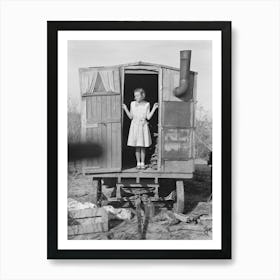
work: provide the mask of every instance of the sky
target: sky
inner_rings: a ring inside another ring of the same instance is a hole
[[[197,83],[197,96],[198,106],[202,106],[206,110],[208,115],[212,116],[212,42],[208,40],[153,40],[118,40],[93,40],[89,41],[83,40],[73,40],[68,42],[68,100],[70,108],[76,108],[79,112],[80,104],[80,93],[78,68],[83,67],[110,66],[140,61],[166,65],[180,68],[180,50],[192,50],[190,70],[198,72]]]

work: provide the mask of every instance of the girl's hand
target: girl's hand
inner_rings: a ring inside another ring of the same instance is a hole
[[[127,107],[126,104],[122,104],[122,107],[124,110],[128,108]]]
[[[159,107],[158,104],[159,103],[155,103],[153,106],[153,110],[155,110]]]

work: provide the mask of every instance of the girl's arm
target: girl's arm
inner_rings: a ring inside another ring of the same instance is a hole
[[[131,112],[130,112],[125,104],[122,105],[122,106],[127,115],[129,119],[133,119],[131,118],[133,117]],[[130,106],[131,108],[131,105]]]
[[[154,113],[158,107],[158,103],[155,103],[151,111],[150,110],[150,104],[148,104],[147,113],[147,118],[149,121],[152,117]]]

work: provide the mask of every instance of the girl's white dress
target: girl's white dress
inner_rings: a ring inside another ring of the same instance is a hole
[[[133,117],[131,123],[128,138],[127,144],[128,146],[141,147],[148,147],[150,146],[152,142],[150,133],[147,120],[147,117],[150,111],[150,104],[149,102],[145,102],[137,103],[136,101],[132,101],[130,105],[130,111]]]

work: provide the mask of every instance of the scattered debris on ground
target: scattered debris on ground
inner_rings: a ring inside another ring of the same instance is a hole
[[[158,145],[159,147],[158,142],[158,133],[154,133],[153,136],[154,134],[155,142],[154,153],[152,155],[150,160],[150,164],[148,164],[149,167],[155,170],[157,170],[158,166],[158,156],[159,150]]]
[[[142,222],[142,227],[139,232],[139,220],[134,209],[131,212],[130,209],[117,208],[105,206],[98,208],[93,208],[74,210],[75,215],[73,217],[73,211],[69,211],[72,215],[70,220],[68,220],[69,226],[69,239],[121,239],[125,240],[152,239],[162,239],[166,240],[171,239],[212,239],[212,218],[211,214],[205,212],[205,208],[211,209],[211,203],[202,203],[195,208],[193,213],[187,215],[175,213],[165,208],[158,209],[157,213],[153,218],[146,215],[143,209],[139,210]],[[79,228],[74,222],[79,222]],[[104,226],[107,222],[108,227]],[[84,215],[81,214],[83,211]]]
[[[109,219],[115,219],[126,220],[130,220],[132,216],[132,213],[130,209],[120,208],[114,208],[113,206],[109,205],[101,207],[106,210],[109,215]]]
[[[212,203],[211,199],[212,183],[209,177],[209,168],[207,173],[207,168],[203,167],[202,173],[196,172],[197,179],[189,180],[185,182],[186,186],[185,193],[185,209],[183,214],[172,211],[169,206],[162,203],[139,204],[137,207],[127,204],[128,208],[120,204],[109,204],[98,207],[93,203],[94,199],[92,189],[92,182],[90,176],[85,176],[76,172],[75,175],[69,174],[68,180],[69,184],[68,215],[68,239],[93,239],[97,240],[106,239],[136,240],[140,239],[161,240],[183,239],[188,240],[205,240],[212,239]],[[115,189],[105,186],[102,189],[104,199],[111,196]],[[162,193],[163,197],[174,196],[174,191],[170,192]]]
[[[70,198],[68,198],[68,210],[76,210],[92,208],[96,208],[98,207],[94,204],[90,202],[86,202],[82,203],[74,199]]]

